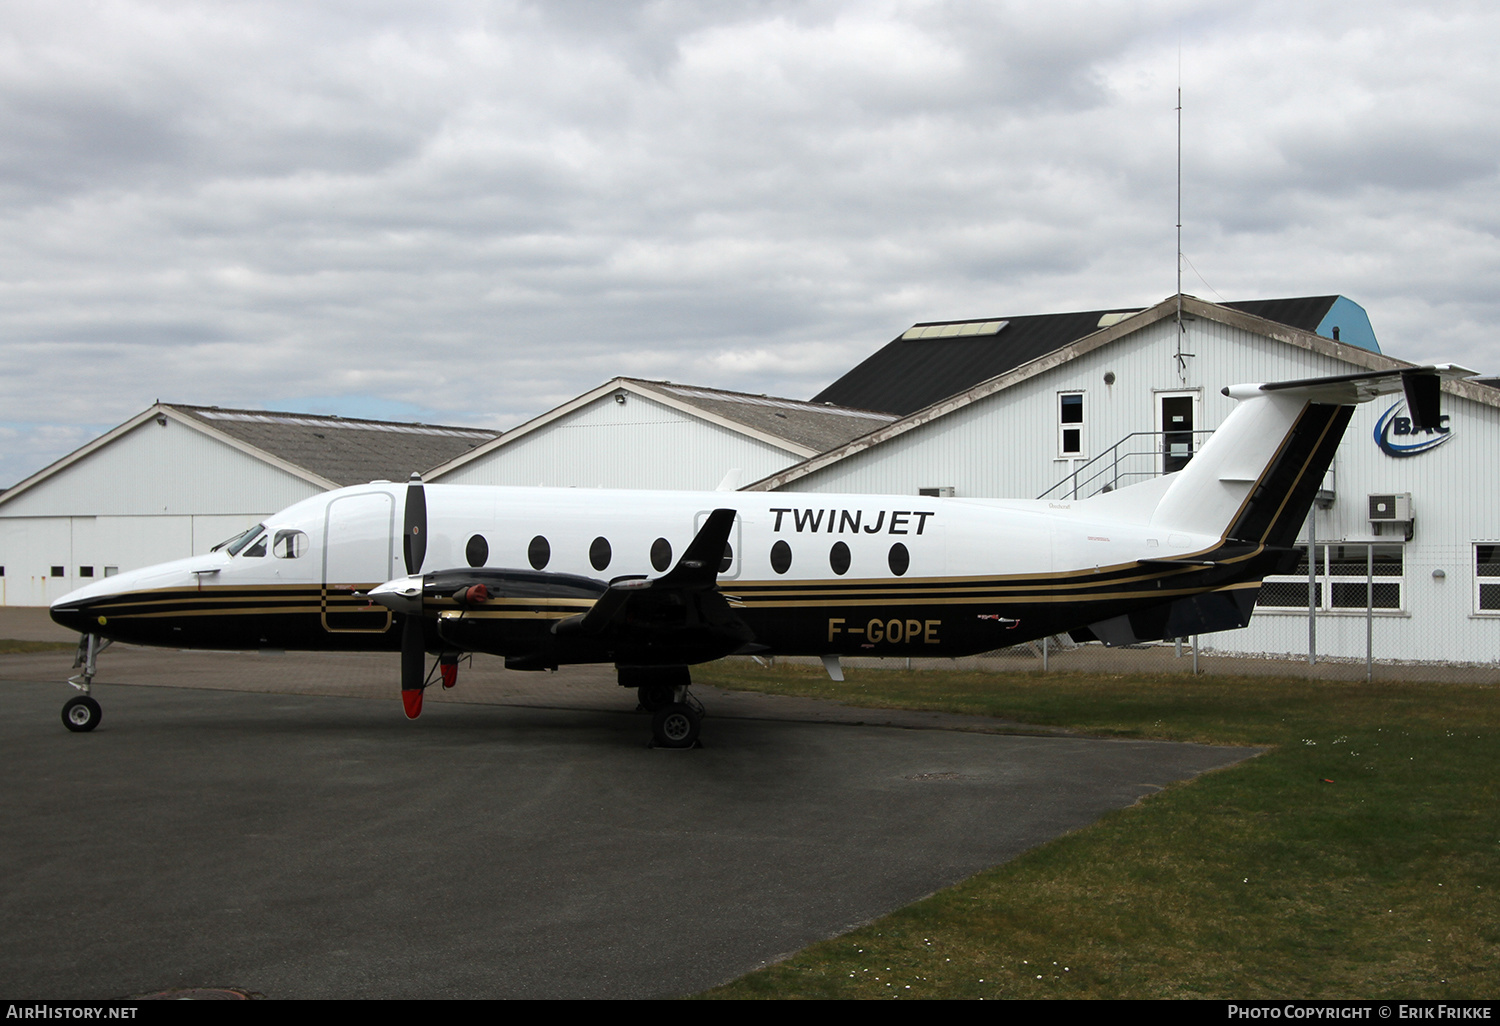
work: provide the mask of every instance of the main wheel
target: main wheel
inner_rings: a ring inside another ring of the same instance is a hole
[[[673,703],[675,695],[675,688],[669,684],[657,683],[641,685],[637,690],[639,705],[648,712],[654,713]]]
[[[98,702],[88,696],[77,696],[66,703],[62,710],[62,720],[67,729],[74,732],[91,732],[99,723],[102,717],[102,710]]]
[[[678,749],[692,748],[697,742],[701,724],[701,716],[687,704],[672,703],[657,711],[653,718],[653,733],[655,744],[659,747]]]

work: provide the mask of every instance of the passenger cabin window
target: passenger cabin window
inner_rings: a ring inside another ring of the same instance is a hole
[[[772,547],[770,554],[770,561],[772,569],[778,574],[785,574],[790,569],[792,562],[792,551],[788,543],[783,540],[778,540]]]
[[[658,538],[653,542],[650,552],[650,557],[653,568],[659,572],[664,572],[670,567],[672,558],[672,549],[669,541],[664,538]]]
[[[612,558],[612,551],[609,541],[602,536],[595,538],[590,547],[589,554],[590,563],[595,570],[601,571],[607,568]]]
[[[847,544],[841,541],[835,543],[830,550],[830,566],[834,573],[841,576],[847,572],[851,564],[851,553]]]
[[[484,566],[488,559],[489,551],[487,540],[481,534],[475,534],[467,541],[465,553],[468,565],[475,568]]]
[[[276,532],[272,546],[273,555],[279,558],[298,558],[306,553],[308,545],[308,537],[304,532],[297,530],[281,530]]]
[[[528,547],[528,560],[533,569],[540,571],[546,567],[550,560],[550,544],[545,537],[538,535],[531,540]]]

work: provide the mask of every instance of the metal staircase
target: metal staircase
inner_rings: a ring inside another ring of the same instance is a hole
[[[1039,495],[1037,499],[1077,499],[1111,491],[1181,469],[1201,447],[1204,440],[1214,432],[1210,430],[1179,431],[1133,432],[1102,453],[1079,466],[1056,484]]]

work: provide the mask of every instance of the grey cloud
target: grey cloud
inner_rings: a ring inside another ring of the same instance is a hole
[[[1466,347],[1481,365],[1500,370],[1500,350],[1480,326],[1493,321],[1495,144],[1486,42],[1497,34],[1488,10],[1458,5],[1411,28],[1408,12],[1251,5],[818,4],[744,2],[114,5],[102,24],[76,28],[79,7],[60,1],[57,16],[0,14],[0,153],[0,397],[19,424],[115,423],[159,396],[244,407],[307,400],[435,412],[431,418],[506,427],[621,372],[807,396],[914,320],[1153,302],[1173,289],[1176,38],[1186,39],[1186,248],[1225,298],[1340,291],[1365,304],[1399,356],[1432,343]],[[45,435],[29,428],[0,439],[7,460],[46,462]]]

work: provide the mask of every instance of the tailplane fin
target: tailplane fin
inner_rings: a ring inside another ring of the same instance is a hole
[[[1476,372],[1450,364],[1224,388],[1223,393],[1241,401],[1189,464],[1174,477],[1149,519],[1152,527],[1276,547],[1293,545],[1357,404],[1391,392],[1406,391],[1414,422],[1437,423],[1437,401],[1442,379],[1469,377]]]

